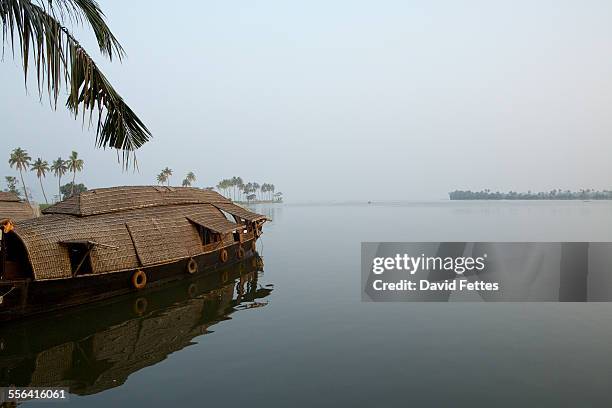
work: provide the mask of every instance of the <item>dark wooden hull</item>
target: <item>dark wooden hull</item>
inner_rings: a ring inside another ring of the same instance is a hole
[[[160,286],[169,282],[191,276],[188,271],[188,265],[189,259],[183,259],[175,262],[141,269],[146,273],[147,283],[144,289],[136,289],[132,282],[133,270],[103,274],[78,276],[74,278],[38,281],[34,280],[6,281],[0,280],[0,295],[4,294],[0,308],[0,321],[6,321],[58,310],[69,307],[98,301],[126,294]],[[252,248],[253,239],[226,247],[228,258],[225,263],[220,260],[219,250],[193,257],[198,266],[196,274],[203,274],[212,272],[251,258],[256,262],[253,257],[256,253]],[[243,248],[244,254],[243,258],[238,257],[238,246]]]

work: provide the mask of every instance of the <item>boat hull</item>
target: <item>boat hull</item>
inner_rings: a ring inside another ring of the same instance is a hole
[[[0,280],[0,321],[8,321],[79,305],[98,301],[159,286],[169,282],[191,276],[188,270],[189,259],[194,259],[198,266],[196,274],[210,273],[245,260],[251,259],[254,263],[258,259],[253,257],[257,252],[253,249],[253,239],[224,247],[228,255],[228,259],[224,263],[220,259],[220,253],[221,249],[166,264],[149,267],[139,268],[146,273],[146,286],[137,290],[131,280],[136,270],[131,270],[101,274],[85,275],[67,279],[45,280]],[[239,258],[239,247],[243,249],[243,256]]]

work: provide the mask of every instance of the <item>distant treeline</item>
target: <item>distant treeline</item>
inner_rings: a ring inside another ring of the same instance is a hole
[[[509,192],[493,192],[487,189],[478,192],[457,190],[449,193],[450,200],[612,200],[612,191],[607,190],[599,191],[589,189],[577,191],[563,190],[558,189],[547,192],[533,192],[529,191],[525,193],[511,191]]]

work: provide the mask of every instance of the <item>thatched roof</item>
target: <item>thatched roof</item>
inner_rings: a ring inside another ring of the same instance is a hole
[[[0,191],[0,202],[19,202],[20,200],[16,193],[11,192]]]
[[[235,205],[217,193],[193,188],[119,187],[87,191],[76,197],[48,208],[42,217],[17,223],[14,230],[26,247],[35,279],[55,279],[72,277],[72,271],[66,243],[82,242],[92,246],[90,254],[93,274],[101,274],[171,262],[203,253],[203,245],[196,225],[201,225],[216,232],[225,233],[241,229],[245,221],[266,218]],[[217,206],[223,206],[223,210],[238,217],[240,222],[230,222]],[[133,198],[129,192],[133,188]]]
[[[188,216],[187,215],[187,219],[195,224],[200,225],[211,230],[211,231],[222,234],[231,232],[235,230],[239,227],[241,228],[244,226],[241,224],[237,224],[230,221],[225,218],[207,216],[206,214],[193,214]]]
[[[216,192],[202,189],[186,187],[146,186],[123,186],[119,187],[103,188],[85,191],[66,200],[49,207],[42,212],[46,214],[68,214],[78,216],[86,216],[110,213],[133,209],[163,206],[178,204],[221,203],[231,203],[231,201]]]
[[[11,192],[0,192],[0,220],[6,219],[10,219],[14,221],[18,221],[31,218],[35,216],[34,210],[30,204],[21,201],[17,195]]]
[[[267,219],[267,217],[263,215],[254,213],[247,210],[230,202],[225,203],[215,203],[215,206],[220,209],[238,217],[252,222]]]

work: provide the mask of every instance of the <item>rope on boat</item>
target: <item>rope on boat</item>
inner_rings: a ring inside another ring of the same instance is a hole
[[[4,298],[6,296],[12,292],[15,288],[15,286],[13,286],[12,288],[5,293],[1,295],[0,296],[0,305],[3,304]]]

